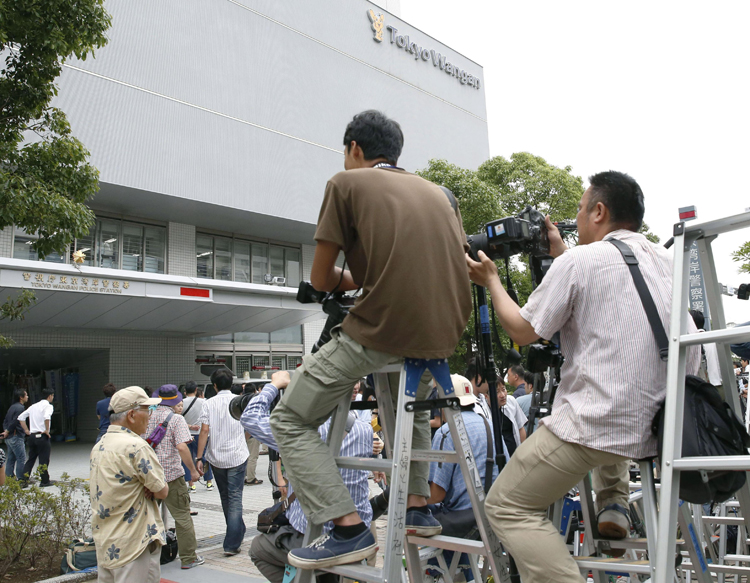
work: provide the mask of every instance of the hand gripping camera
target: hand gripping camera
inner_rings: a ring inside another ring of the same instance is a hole
[[[341,323],[349,312],[349,308],[354,305],[355,298],[347,295],[343,292],[324,292],[318,291],[308,282],[302,281],[299,286],[297,296],[297,301],[304,304],[309,303],[318,303],[322,305],[324,313],[328,316],[323,330],[318,340],[312,348],[311,353],[315,353],[326,343],[331,339],[331,332],[332,328]]]

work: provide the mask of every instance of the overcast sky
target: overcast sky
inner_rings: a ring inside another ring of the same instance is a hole
[[[739,213],[750,206],[750,119],[749,108],[750,36],[747,31],[750,14],[749,2],[647,2],[555,1],[401,0],[401,18],[484,66],[490,154],[508,157],[514,152],[528,151],[559,167],[571,165],[575,174],[584,177],[609,168],[629,173],[640,183],[646,198],[646,222],[665,242],[670,236],[679,206],[697,205],[700,222]],[[720,282],[734,286],[750,282],[750,274],[740,275],[729,254],[750,238],[750,229],[720,237],[714,245]],[[726,297],[724,303],[728,321],[750,321],[750,302]]]

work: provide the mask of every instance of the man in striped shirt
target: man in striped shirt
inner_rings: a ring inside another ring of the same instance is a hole
[[[203,472],[204,458],[211,466],[219,492],[226,523],[226,533],[223,544],[224,552],[227,556],[238,554],[246,531],[243,516],[242,500],[246,464],[249,454],[245,439],[244,431],[239,421],[232,418],[229,411],[229,403],[235,395],[231,391],[233,376],[229,369],[219,369],[212,374],[211,381],[217,392],[215,396],[205,401],[201,415],[198,422],[201,426],[198,442],[198,456],[197,467],[199,472]]]
[[[666,330],[668,329],[671,304],[672,270],[671,254],[639,233],[645,208],[641,188],[629,175],[611,171],[594,175],[579,204],[577,221],[580,245],[568,251],[555,227],[547,216],[551,255],[557,259],[522,309],[511,300],[501,285],[495,264],[480,251],[480,264],[467,257],[471,280],[489,289],[501,324],[515,342],[522,346],[560,331],[562,353],[566,356],[552,414],[542,421],[538,430],[520,446],[491,489],[486,502],[488,520],[508,551],[515,557],[523,582],[581,582],[581,575],[558,532],[545,515],[548,506],[568,492],[592,469],[599,510],[598,521],[600,535],[623,539],[630,532],[627,517],[629,460],[654,456],[658,451],[650,427],[657,409],[665,397],[666,363],[661,361],[652,330],[628,268],[619,250],[606,241],[613,238],[625,242],[633,251]],[[699,351],[689,353],[689,369],[697,370]]]
[[[273,583],[282,583],[288,551],[302,546],[303,537],[307,527],[307,519],[298,500],[295,496],[286,513],[290,525],[281,527],[276,533],[258,535],[253,540],[250,551],[251,558],[263,575]],[[258,396],[250,401],[241,418],[241,422],[245,430],[261,443],[278,451],[278,446],[270,427],[270,414],[271,404],[279,394],[279,390],[286,388],[290,381],[290,374],[284,370],[272,374],[271,383],[266,384]],[[373,431],[371,425],[359,419],[355,412],[350,412],[340,455],[350,457],[371,457],[373,453]],[[345,485],[349,491],[358,513],[364,524],[369,528],[372,517],[372,510],[369,500],[368,471],[341,468],[340,472]],[[330,417],[327,422],[320,426],[319,431],[322,441],[326,440],[331,421]],[[333,522],[329,521],[324,526],[324,533],[328,533],[333,527]],[[289,499],[294,494],[290,484],[288,491]]]

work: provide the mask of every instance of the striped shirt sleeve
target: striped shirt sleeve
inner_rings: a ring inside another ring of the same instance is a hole
[[[570,318],[576,301],[578,289],[578,278],[575,264],[570,253],[564,253],[555,260],[539,287],[532,293],[520,313],[522,317],[530,323],[536,334],[543,338],[548,340],[566,324]]]

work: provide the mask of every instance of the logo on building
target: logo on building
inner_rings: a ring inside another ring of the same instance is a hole
[[[378,42],[382,42],[383,38],[384,18],[383,14],[376,15],[372,9],[368,10],[368,15],[371,22],[371,27],[373,31],[374,36],[374,40]]]
[[[398,34],[399,30],[391,25],[384,26],[384,15],[376,15],[371,8],[368,13],[374,35],[374,40],[382,43],[384,27],[390,32],[390,43],[414,56],[415,61],[431,62],[435,68],[457,79],[460,84],[479,89],[481,82],[479,78],[471,74],[452,63],[438,51],[421,46],[410,39],[409,35]]]

